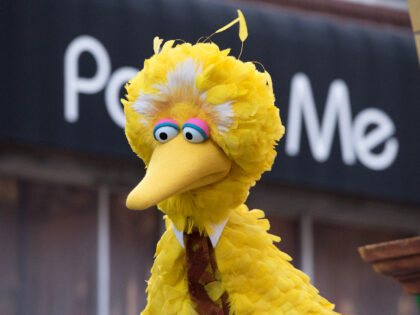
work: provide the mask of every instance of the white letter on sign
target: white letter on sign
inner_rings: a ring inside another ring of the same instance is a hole
[[[393,163],[397,156],[399,144],[397,139],[393,136],[395,132],[395,127],[391,119],[381,110],[373,108],[367,108],[360,112],[355,119],[353,129],[353,134],[354,144],[358,158],[365,166],[373,170],[383,170],[389,167]],[[379,153],[375,153],[371,151],[380,144],[384,142],[384,149]],[[377,127],[367,133],[368,125],[376,125]]]
[[[131,79],[136,76],[138,70],[132,67],[122,67],[115,71],[112,75],[106,88],[105,93],[105,101],[106,107],[111,118],[116,124],[122,128],[125,128],[125,121],[126,121],[124,113],[119,96],[120,96],[120,92],[121,86]]]
[[[352,117],[348,89],[343,80],[334,80],[331,84],[329,89],[322,121],[321,123],[319,122],[309,78],[304,73],[298,73],[292,78],[288,122],[288,130],[286,144],[286,151],[288,155],[294,156],[298,154],[300,150],[301,126],[304,121],[308,137],[311,151],[315,159],[319,162],[325,162],[329,157],[333,140],[335,128],[337,124],[341,143],[342,159],[345,164],[350,165],[355,164],[356,158],[351,139],[352,129]]]
[[[65,53],[64,62],[64,116],[67,122],[77,122],[79,115],[79,102],[78,93],[93,94],[103,89],[110,74],[111,67],[109,55],[103,45],[96,39],[87,35],[76,37],[70,44]],[[97,69],[95,75],[90,78],[79,77],[79,58],[83,52],[89,52],[94,58],[97,65]]]

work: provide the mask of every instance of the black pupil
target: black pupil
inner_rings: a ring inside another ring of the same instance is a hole
[[[167,133],[163,132],[162,132],[159,134],[159,138],[162,140],[166,140],[168,137]]]
[[[193,135],[189,132],[188,131],[185,135],[188,140],[192,140],[193,139]]]

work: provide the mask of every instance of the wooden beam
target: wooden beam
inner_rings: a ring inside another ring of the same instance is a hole
[[[408,4],[411,21],[412,26],[414,34],[415,42],[416,44],[419,61],[420,64],[420,1],[416,0],[408,0],[407,2]]]
[[[373,269],[378,273],[386,276],[390,276],[400,282],[400,283],[408,294],[420,295],[420,237],[414,237],[405,239],[382,243],[364,246],[359,248],[359,252],[362,258],[365,262],[369,262],[373,264]]]

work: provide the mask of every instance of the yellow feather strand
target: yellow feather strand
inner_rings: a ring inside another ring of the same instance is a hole
[[[246,22],[241,10],[238,9],[237,12],[238,12],[239,26],[239,36],[241,41],[243,42],[247,39],[248,35],[248,32]]]
[[[157,35],[155,38],[154,36],[153,45],[154,53],[157,54],[159,54],[161,45],[163,41],[163,39],[160,39]]]
[[[232,26],[238,22],[239,22],[239,17],[237,18],[226,25],[219,29],[215,32],[213,34],[222,32],[228,29]]]
[[[210,34],[209,38],[214,34],[222,32],[228,29],[234,25],[234,24],[239,23],[239,37],[242,43],[247,39],[248,35],[247,25],[243,14],[242,11],[238,9],[237,11],[238,15],[238,17],[226,25],[220,28],[211,35]]]

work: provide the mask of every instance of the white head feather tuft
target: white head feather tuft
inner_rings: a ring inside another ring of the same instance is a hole
[[[235,116],[232,105],[233,100],[222,104],[210,104],[206,102],[206,91],[200,93],[196,86],[196,81],[197,77],[202,71],[202,65],[198,65],[191,57],[177,64],[175,68],[167,73],[167,82],[153,85],[158,92],[156,93],[144,93],[140,91],[139,96],[132,106],[137,113],[142,116],[140,123],[147,125],[149,121],[158,113],[161,108],[170,106],[180,101],[193,102],[202,107],[214,120],[218,127],[219,132],[226,132],[232,123]]]

